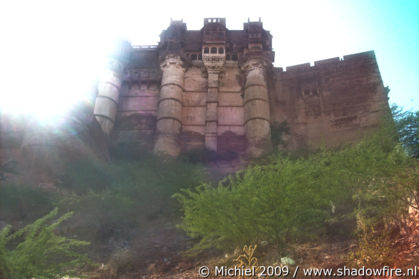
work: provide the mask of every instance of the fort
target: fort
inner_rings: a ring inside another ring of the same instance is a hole
[[[381,78],[374,52],[370,51],[317,61],[313,65],[309,63],[282,68],[272,66],[276,55],[272,48],[272,34],[264,29],[261,21],[244,23],[243,30],[227,30],[225,18],[205,18],[202,30],[188,30],[184,21],[172,21],[169,27],[161,33],[158,46],[132,46],[128,43],[122,44],[109,63],[109,75],[99,83],[94,114],[104,133],[110,137],[113,144],[125,142],[143,144],[153,149],[155,153],[176,157],[182,152],[193,149],[205,149],[219,153],[231,151],[253,158],[269,153],[273,148],[271,138],[271,128],[278,123],[286,123],[290,133],[284,137],[281,148],[294,149],[305,147],[334,146],[355,141],[378,126],[387,105],[387,91]]]
[[[244,23],[244,30],[227,30],[225,18],[205,18],[202,30],[188,30],[183,21],[172,21],[169,27],[161,33],[160,42],[155,46],[133,46],[127,42],[121,42],[109,59],[106,74],[94,87],[91,102],[80,105],[59,121],[62,125],[53,127],[35,122],[29,117],[18,119],[12,115],[0,114],[0,165],[4,168],[10,164],[18,165],[22,173],[27,173],[29,181],[50,181],[49,177],[58,177],[65,172],[65,163],[93,159],[110,160],[109,150],[140,150],[152,150],[156,154],[177,158],[181,153],[198,154],[203,151],[210,167],[214,166],[222,171],[229,172],[242,168],[250,160],[279,149],[290,150],[337,146],[355,142],[378,127],[388,105],[387,96],[388,90],[383,84],[375,56],[373,51],[354,54],[283,68],[273,67],[275,53],[272,48],[272,34],[264,29],[261,21]]]

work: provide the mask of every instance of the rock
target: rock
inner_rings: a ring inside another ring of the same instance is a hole
[[[296,262],[292,259],[288,257],[282,257],[281,260],[281,264],[289,266],[287,265],[294,265],[295,263]]]

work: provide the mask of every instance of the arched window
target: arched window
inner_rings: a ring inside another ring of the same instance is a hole
[[[220,54],[224,54],[224,48],[220,47],[218,50],[219,55]]]
[[[217,48],[216,47],[212,47],[211,50],[211,54],[216,54],[217,52]]]
[[[197,55],[196,54],[192,54],[191,56],[191,60],[197,60]]]
[[[204,48],[204,53],[207,54],[209,53],[209,48],[207,47]]]
[[[235,61],[239,60],[238,59],[237,55],[235,54],[232,55],[232,60]]]
[[[230,55],[228,53],[226,56],[226,60],[230,60]]]

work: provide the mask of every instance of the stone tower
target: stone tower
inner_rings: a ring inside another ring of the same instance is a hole
[[[123,71],[129,55],[131,47],[128,42],[120,42],[108,58],[107,70],[105,68],[105,74],[102,76],[98,86],[98,93],[94,108],[94,114],[103,131],[106,135],[110,135],[115,123],[117,114],[120,90],[122,79]]]

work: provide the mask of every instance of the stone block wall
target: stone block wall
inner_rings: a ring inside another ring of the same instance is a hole
[[[224,19],[205,19],[202,30],[187,30],[185,22],[174,21],[161,35],[161,40],[157,46],[131,47],[128,54],[116,56],[123,65],[117,114],[111,137],[113,144],[125,142],[142,144],[160,153],[175,157],[181,153],[193,149],[208,149],[219,153],[231,152],[252,157],[258,157],[271,151],[271,124],[287,122],[290,130],[283,148],[294,149],[304,147],[334,146],[355,141],[378,126],[387,106],[387,90],[383,85],[375,56],[373,51],[328,59],[289,67],[285,69],[273,67],[274,55],[272,48],[272,37],[268,31],[264,30],[261,22],[247,22],[242,30],[227,30]],[[104,111],[98,107],[94,111]]]
[[[388,106],[386,89],[383,85],[374,52],[370,51],[362,53],[344,56],[343,59],[333,58],[314,62],[314,66],[305,64],[289,67],[284,70],[276,67],[274,74],[274,82],[271,107],[273,121],[278,122],[287,121],[291,130],[289,148],[328,146],[334,146],[358,140],[379,124],[385,110]]]

